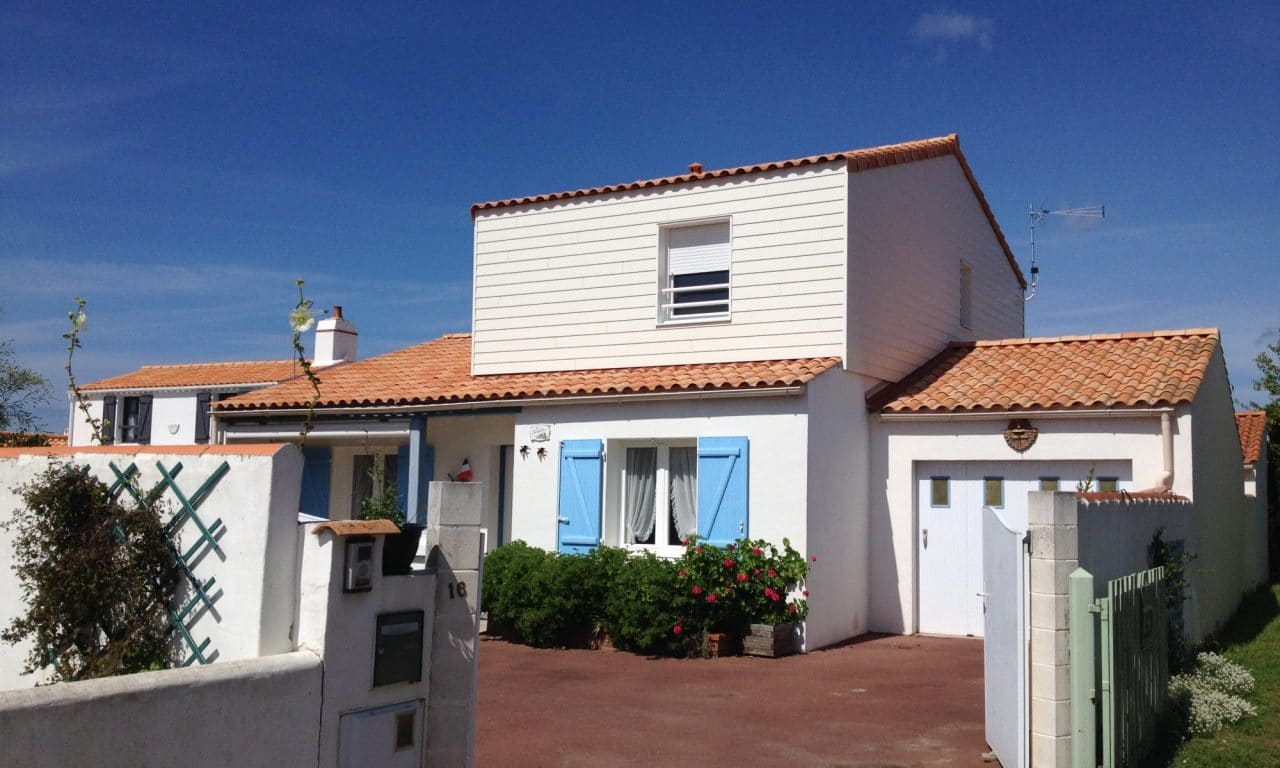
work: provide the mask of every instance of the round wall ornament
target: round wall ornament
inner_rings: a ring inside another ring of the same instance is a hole
[[[1038,429],[1032,426],[1027,419],[1013,419],[1003,431],[1004,438],[1009,447],[1022,454],[1035,444],[1038,437]]]

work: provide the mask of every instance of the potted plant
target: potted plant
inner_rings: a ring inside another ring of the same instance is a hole
[[[400,533],[386,536],[383,545],[383,575],[405,574],[410,571],[424,526],[406,522],[395,487],[386,483],[381,462],[374,462],[369,472],[374,488],[382,488],[381,492],[368,496],[361,501],[361,520],[390,520],[400,528]]]
[[[739,542],[740,561],[745,572],[749,574],[750,588],[742,591],[741,608],[748,620],[748,631],[743,640],[744,652],[750,655],[773,657],[788,655],[797,651],[800,624],[808,615],[807,590],[802,588],[810,563],[784,539],[782,550],[762,540]],[[801,597],[789,597],[796,589],[801,591]]]

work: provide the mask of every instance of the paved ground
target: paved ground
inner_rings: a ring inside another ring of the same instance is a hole
[[[480,768],[495,766],[879,766],[983,766],[982,646],[980,640],[870,635],[845,646],[782,659],[731,658],[708,660],[653,659],[615,651],[547,651],[486,639],[480,645],[475,764]]]

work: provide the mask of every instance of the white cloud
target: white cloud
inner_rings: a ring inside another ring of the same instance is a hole
[[[985,52],[992,49],[995,25],[992,19],[969,14],[945,12],[923,13],[910,28],[909,35],[915,41],[925,43],[941,43],[959,41],[975,41]]]

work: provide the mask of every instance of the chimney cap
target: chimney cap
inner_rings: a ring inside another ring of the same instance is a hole
[[[692,162],[688,167],[690,174],[699,174],[703,173],[703,165],[699,162]]]

